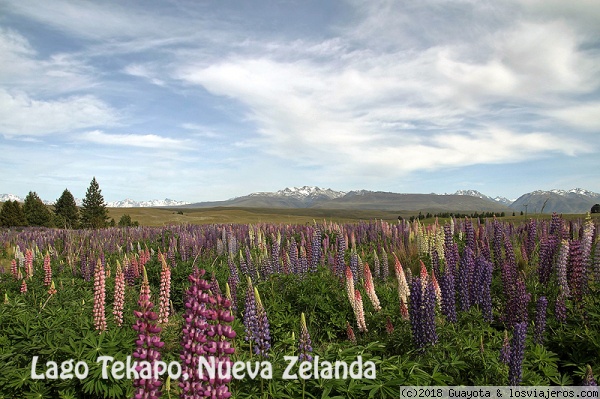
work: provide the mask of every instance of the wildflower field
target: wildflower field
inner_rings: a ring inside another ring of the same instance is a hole
[[[598,243],[599,219],[566,220],[555,214],[551,220],[503,221],[499,219],[451,219],[426,225],[418,221],[389,223],[381,220],[346,224],[323,221],[300,225],[278,224],[217,224],[70,230],[37,228],[0,229],[0,365],[0,398],[228,398],[396,398],[401,385],[593,385],[600,369],[600,249]],[[197,368],[210,362],[223,373],[198,375]]]

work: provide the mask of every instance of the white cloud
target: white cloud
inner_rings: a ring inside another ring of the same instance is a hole
[[[0,89],[0,134],[7,136],[42,136],[57,133],[68,133],[78,129],[117,124],[119,117],[118,113],[107,104],[93,96],[89,95],[64,97],[54,100],[40,100],[30,98],[27,94],[20,92],[10,92],[6,90]]]
[[[588,131],[592,131],[596,133],[600,133],[600,102],[593,102],[584,104],[570,106],[566,106],[561,108],[547,111],[547,115],[550,117],[554,117],[566,122],[572,126],[578,128]]]
[[[166,137],[162,137],[154,134],[107,134],[99,130],[95,130],[81,134],[80,138],[84,140],[99,144],[106,145],[128,146],[158,149],[181,149],[185,148],[186,142],[183,140],[179,140]]]

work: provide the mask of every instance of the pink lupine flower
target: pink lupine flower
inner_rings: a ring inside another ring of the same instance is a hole
[[[137,319],[132,328],[139,333],[136,342],[136,349],[133,354],[133,357],[140,361],[148,361],[154,369],[156,362],[161,360],[161,353],[157,350],[164,346],[164,342],[161,341],[159,335],[161,328],[156,324],[157,314],[153,311],[154,305],[150,300],[150,288],[145,267],[143,270],[143,279],[138,302],[138,309],[134,313]],[[159,379],[151,378],[148,379],[141,378],[132,380],[135,392],[134,398],[157,398],[162,394],[160,393],[162,383]],[[139,364],[136,369],[138,372],[143,368]]]
[[[403,320],[409,320],[409,313],[408,308],[406,303],[401,299],[400,302],[400,313]]]
[[[49,295],[53,295],[57,293],[57,291],[55,287],[54,281],[51,281],[50,287],[48,291],[48,292]]]
[[[381,310],[380,303],[374,288],[373,279],[368,263],[364,262],[364,271],[365,279],[364,284],[366,292],[376,312]]]
[[[11,262],[11,272],[12,276],[16,279],[18,278],[19,272],[17,265],[17,263],[15,259],[14,258]]]
[[[20,288],[20,292],[23,294],[26,293],[28,288],[25,280],[23,278],[22,283]]]
[[[346,328],[348,340],[354,344],[357,342],[355,334],[352,327],[348,321],[347,322],[347,328]]]
[[[355,302],[354,311],[359,331],[364,332],[368,332],[365,320],[365,316],[364,311],[362,299],[360,291],[356,290],[355,293]]]
[[[389,316],[388,315],[386,322],[386,331],[388,335],[392,334],[394,330],[394,327]]]
[[[169,315],[169,310],[171,279],[171,271],[163,255],[161,259],[162,263],[161,279],[160,288],[160,299],[159,310],[158,323],[161,324],[168,323]]]
[[[410,295],[410,290],[404,273],[403,268],[400,262],[395,254],[393,254],[395,259],[395,273],[397,278],[398,284],[398,293],[400,301],[406,303],[408,302],[408,298]]]
[[[32,278],[34,270],[33,267],[33,252],[29,249],[27,249],[25,255],[25,267],[26,273],[28,278]]]
[[[43,285],[47,287],[48,286],[52,283],[52,276],[51,261],[49,253],[47,252],[44,258],[43,271],[44,269],[44,280]]]
[[[125,294],[125,277],[121,265],[117,260],[117,265],[115,277],[115,288],[114,292],[113,313],[115,324],[119,327],[121,327],[123,323],[123,313]]]
[[[345,274],[346,278],[346,291],[350,302],[353,308],[354,308],[355,304],[355,293],[354,280],[352,272],[349,266],[346,266]]]
[[[106,324],[105,305],[105,297],[106,293],[105,280],[105,275],[101,261],[98,259],[94,273],[94,301],[93,312],[95,329],[101,333],[106,330],[107,326]]]
[[[440,308],[442,305],[442,293],[439,284],[435,275],[436,274],[432,272],[431,276],[431,280],[433,284],[437,304]]]

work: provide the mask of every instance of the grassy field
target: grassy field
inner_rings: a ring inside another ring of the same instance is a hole
[[[237,223],[241,224],[262,222],[292,224],[304,224],[324,220],[336,222],[356,222],[361,220],[365,221],[377,219],[395,223],[400,215],[407,220],[411,216],[416,216],[419,212],[366,210],[339,210],[306,208],[302,209],[280,209],[221,207],[216,208],[196,208],[192,209],[182,208],[109,208],[109,215],[118,222],[122,215],[127,214],[134,220],[145,226],[159,226],[171,224],[201,224],[224,223]],[[501,220],[516,222],[531,219],[551,219],[551,214],[536,214],[522,215],[516,214],[516,216],[508,215]],[[566,220],[585,218],[582,214],[563,215]],[[434,218],[422,220],[426,224],[433,222]],[[444,223],[447,219],[439,219],[439,223]],[[593,218],[600,218],[600,214],[595,214]]]

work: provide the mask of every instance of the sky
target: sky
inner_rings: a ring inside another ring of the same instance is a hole
[[[81,199],[95,176],[106,201],[165,199],[192,202],[222,200],[255,192],[307,185],[346,191],[362,189],[403,193],[451,193],[461,189],[474,189],[490,196],[516,197],[538,189],[568,189],[579,187],[600,193],[600,2],[595,0],[514,0],[324,1],[316,0],[220,1],[180,0],[158,1],[66,1],[0,0],[0,192],[24,196],[32,190],[45,200],[57,200],[65,188]]]

